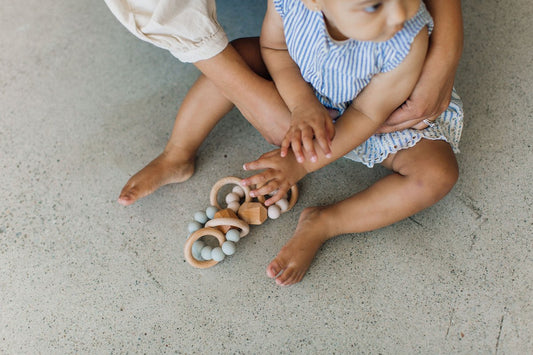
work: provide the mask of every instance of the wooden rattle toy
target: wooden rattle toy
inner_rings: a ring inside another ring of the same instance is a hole
[[[254,201],[250,195],[250,188],[240,185],[241,179],[236,177],[227,177],[216,182],[210,193],[210,206],[204,211],[199,211],[194,214],[194,221],[189,222],[188,229],[190,234],[184,246],[184,253],[186,261],[193,266],[199,268],[209,268],[224,260],[226,256],[233,255],[236,250],[236,243],[250,232],[249,224],[260,225],[268,218],[274,219],[293,208],[298,198],[298,190],[296,185],[290,188],[290,199],[285,197],[267,208],[264,204],[265,199],[262,195]],[[222,209],[218,199],[219,192],[225,185],[235,185],[230,193],[225,196],[226,208]],[[218,246],[214,247],[207,244],[201,239],[206,236],[213,236],[218,242]]]

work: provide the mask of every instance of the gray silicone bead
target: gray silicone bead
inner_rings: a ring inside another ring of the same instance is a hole
[[[199,260],[201,257],[201,251],[205,245],[204,241],[198,240],[194,242],[192,246],[192,254],[195,259]]]
[[[218,210],[215,206],[209,206],[206,210],[205,212],[207,216],[209,219],[213,219],[215,214]]]
[[[194,216],[195,221],[200,222],[198,223],[204,224],[208,221],[208,217],[204,211],[199,211],[195,213]]]
[[[188,224],[188,229],[189,233],[192,233],[202,228],[203,226],[203,225],[196,221],[193,221]]]
[[[205,260],[211,260],[212,258],[211,254],[212,250],[212,247],[210,246],[204,246],[201,251],[201,257]]]
[[[222,251],[223,251],[225,255],[232,255],[234,254],[236,250],[235,243],[231,241],[227,241],[223,243],[222,247]]]
[[[233,242],[238,242],[240,239],[240,232],[236,229],[231,229],[225,234],[226,240]]]
[[[225,256],[224,251],[223,253],[222,248],[218,247],[212,249],[211,254],[212,259],[218,262],[224,260]]]

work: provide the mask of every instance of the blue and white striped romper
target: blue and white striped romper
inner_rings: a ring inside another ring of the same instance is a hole
[[[308,10],[300,0],[273,0],[277,12],[281,15],[289,54],[299,67],[304,79],[311,84],[320,102],[328,108],[336,109],[342,114],[358,94],[370,81],[374,75],[392,70],[400,64],[409,52],[411,44],[418,33],[426,25],[431,33],[434,22],[422,1],[416,16],[406,21],[402,29],[394,37],[384,42],[359,41],[351,39],[339,42],[329,36],[322,13]],[[360,162],[370,167],[377,163],[381,163],[388,155],[413,146],[423,138],[434,140],[446,140],[457,154],[463,123],[462,101],[454,90],[452,94],[451,102],[446,111],[437,118],[435,126],[421,130],[407,129],[397,132],[374,135],[350,152],[344,157]]]

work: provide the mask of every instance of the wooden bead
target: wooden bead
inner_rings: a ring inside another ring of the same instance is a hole
[[[255,225],[259,225],[263,223],[267,218],[267,211],[266,207],[262,204],[258,202],[244,202],[238,210],[238,214],[240,218],[249,224]]]
[[[227,208],[219,211],[215,213],[213,220],[212,220],[208,222],[209,226],[214,227],[212,223],[209,223],[210,222],[214,220],[223,218],[227,218],[238,219],[238,217],[234,211],[230,209]],[[231,226],[219,225],[216,226],[216,227],[225,234],[230,228],[231,230]]]

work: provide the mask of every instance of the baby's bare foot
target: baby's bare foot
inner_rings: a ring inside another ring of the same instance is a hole
[[[194,171],[194,160],[181,160],[171,157],[165,151],[132,177],[129,180],[123,188],[118,199],[118,203],[125,206],[131,205],[137,200],[150,194],[162,186],[172,183],[177,183],[185,181],[193,175]]]
[[[321,245],[327,240],[328,231],[324,223],[318,218],[322,209],[319,207],[305,209],[301,215],[295,232],[293,236],[282,248],[274,260],[267,266],[267,275],[276,280],[277,285],[290,285],[299,282],[304,276]]]

